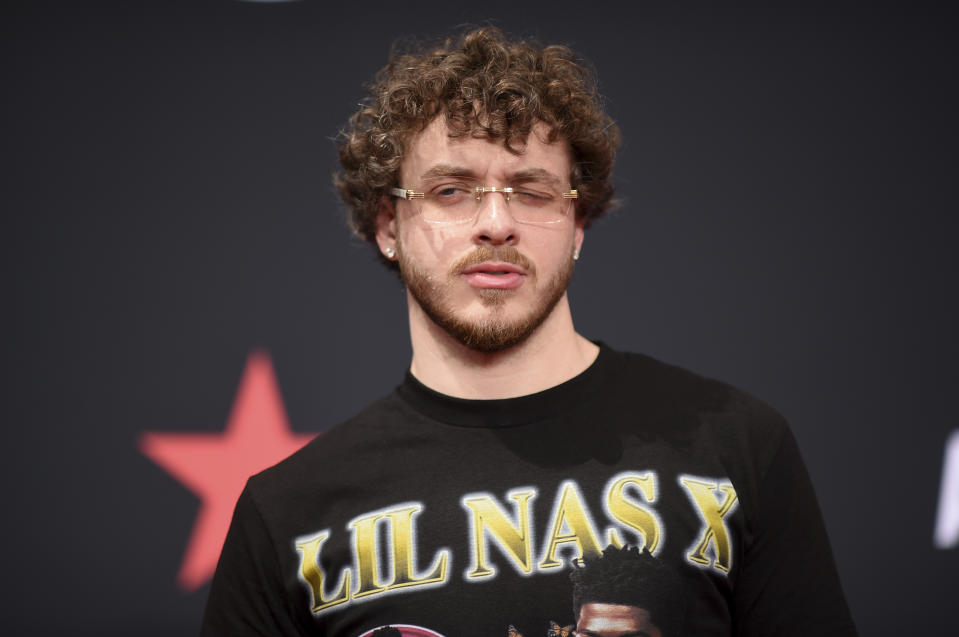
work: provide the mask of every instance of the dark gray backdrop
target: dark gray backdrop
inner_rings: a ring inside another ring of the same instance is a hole
[[[223,0],[7,2],[2,9],[4,346],[3,355],[3,633],[13,635],[178,635],[194,633],[207,592],[180,593],[174,580],[198,506],[198,499],[136,449],[142,431],[218,431],[223,428],[247,354],[256,346],[270,350],[292,424],[299,431],[322,431],[398,383],[409,355],[402,289],[347,232],[328,178],[336,157],[331,142],[399,34],[438,34],[460,24],[491,21],[513,32],[571,45],[595,63],[610,110],[625,134],[616,179],[624,207],[589,231],[570,295],[579,330],[621,348],[641,351],[742,386],[778,407],[792,422],[817,487],[852,610],[864,635],[953,635],[959,551],[933,549],[932,534],[946,435],[959,427],[953,408],[957,353],[956,158],[956,21],[947,8],[918,5],[721,3],[485,2],[479,7],[441,3],[258,3]]]

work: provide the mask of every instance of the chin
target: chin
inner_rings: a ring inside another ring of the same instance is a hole
[[[478,293],[481,303],[486,307],[502,307],[510,297],[515,295],[514,290],[496,289],[482,289],[478,291]]]
[[[418,269],[414,263],[404,258],[401,251],[399,263],[402,277],[412,298],[433,323],[466,348],[482,353],[498,353],[521,344],[540,327],[563,297],[572,273],[572,259],[567,267],[551,278],[543,289],[537,288],[534,276],[518,288],[509,289],[461,287],[455,274],[444,284],[438,283],[433,277]]]

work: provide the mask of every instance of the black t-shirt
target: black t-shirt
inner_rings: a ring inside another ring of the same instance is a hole
[[[641,355],[617,353],[602,345],[597,361],[582,374],[547,391],[512,399],[479,401],[453,398],[430,390],[408,374],[402,385],[349,421],[324,433],[287,460],[251,478],[239,500],[211,589],[202,635],[371,635],[377,627],[394,626],[403,636],[490,637],[564,635],[575,625],[570,572],[594,561],[608,545],[646,548],[644,557],[675,576],[657,586],[659,601],[591,600],[613,604],[671,605],[645,609],[664,637],[706,635],[789,636],[854,635],[816,500],[793,437],[780,414],[744,392]],[[681,614],[681,630],[668,616]]]

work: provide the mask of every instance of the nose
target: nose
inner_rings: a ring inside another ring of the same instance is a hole
[[[517,225],[511,213],[504,192],[486,192],[478,203],[478,208],[473,227],[473,238],[475,243],[480,244],[503,245],[514,245],[518,239],[517,232]]]

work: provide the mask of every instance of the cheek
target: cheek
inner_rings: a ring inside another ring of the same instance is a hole
[[[537,243],[529,242],[527,256],[534,259],[540,267],[556,270],[565,264],[567,260],[571,260],[575,242],[572,233],[560,236],[558,232],[554,234],[544,234]]]
[[[463,251],[462,240],[462,227],[439,227],[414,225],[408,225],[401,229],[400,236],[403,249],[408,257],[424,263],[437,262],[444,264],[451,263]]]

